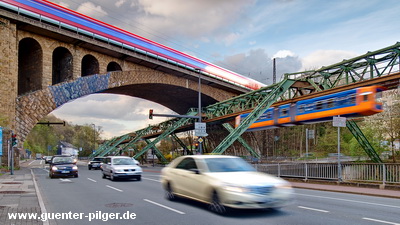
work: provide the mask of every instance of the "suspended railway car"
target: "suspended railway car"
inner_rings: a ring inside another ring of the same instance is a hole
[[[342,117],[359,117],[372,115],[383,111],[382,103],[380,101],[384,88],[380,86],[368,86],[345,91],[319,97],[299,101],[295,103],[282,105],[277,107],[273,107],[269,108],[249,127],[247,131],[252,131],[268,129],[284,126],[290,126],[328,121],[332,120],[332,117],[340,115]],[[249,115],[249,113],[237,116],[235,120],[235,126],[237,127],[243,119]]]
[[[47,23],[91,37],[127,49],[163,60],[167,62],[174,62],[175,64],[189,68],[194,71],[200,70],[203,74],[230,82],[253,90],[257,90],[265,85],[257,81],[220,67],[205,61],[144,38],[129,32],[84,15],[48,1],[44,0],[0,0],[0,7]]]

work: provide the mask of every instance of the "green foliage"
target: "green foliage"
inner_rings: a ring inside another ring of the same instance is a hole
[[[79,153],[80,156],[86,156],[90,155],[95,148],[99,146],[97,143],[99,139],[99,135],[101,134],[101,128],[97,127],[96,131],[92,125],[73,125],[66,123],[66,126],[58,125],[51,126],[43,125],[36,125],[31,131],[27,137],[23,145],[25,149],[29,149],[34,153],[41,153],[47,155],[49,146],[50,146],[49,153],[51,155],[56,154],[57,148],[59,141],[63,141],[73,144],[77,149],[82,148],[82,152]],[[42,121],[61,122],[63,121],[52,115],[48,115],[42,119]]]

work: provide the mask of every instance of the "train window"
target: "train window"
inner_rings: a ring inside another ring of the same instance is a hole
[[[320,101],[316,102],[316,110],[320,110],[323,109],[323,101]]]
[[[351,94],[349,97],[349,103],[351,104],[355,104],[356,102],[356,95],[355,94]]]
[[[271,119],[272,117],[272,111],[268,111],[270,112],[267,112],[266,117],[266,119]]]
[[[300,112],[298,113],[304,113],[305,109],[305,105],[301,104],[303,105],[299,105],[298,111]]]
[[[332,99],[328,99],[327,102],[327,107],[329,108],[333,108],[335,105],[335,99],[331,98]]]
[[[282,118],[283,116],[287,116],[288,114],[288,109],[287,108],[283,108],[282,110],[281,108],[281,114]]]
[[[363,100],[364,102],[368,101],[368,95],[363,95]]]

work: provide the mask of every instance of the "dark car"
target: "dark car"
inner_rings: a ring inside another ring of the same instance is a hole
[[[53,156],[45,156],[44,159],[45,160],[45,164],[50,164],[52,157]]]
[[[50,163],[49,176],[50,178],[59,177],[65,177],[69,176],[78,177],[78,168],[76,165],[76,161],[72,156],[60,155],[57,155],[53,156]]]
[[[100,167],[101,165],[102,162],[103,164],[105,157],[96,157],[94,158],[90,161],[88,163],[88,168],[90,171],[93,167],[93,169],[98,169],[102,167]]]

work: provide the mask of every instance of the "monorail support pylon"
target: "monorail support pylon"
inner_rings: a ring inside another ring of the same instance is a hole
[[[240,136],[239,135],[238,140],[251,154],[253,156],[257,158],[260,158],[260,156],[257,152],[253,150],[249,144]],[[223,125],[229,132],[233,132],[234,130],[234,128],[228,123],[224,123]]]
[[[264,112],[267,109],[292,86],[296,82],[293,80],[285,79],[277,85],[273,86],[273,89],[270,89],[269,91],[259,103],[245,119],[241,122],[239,126],[235,129],[215,148],[212,153],[221,154],[230,146],[247,130],[249,126],[257,120]]]
[[[161,140],[169,135],[173,132],[178,128],[185,124],[189,121],[193,119],[191,118],[179,118],[179,119],[175,121],[173,125],[168,126],[168,128],[158,136],[156,137],[154,141],[150,142],[138,153],[133,157],[136,159],[144,153],[151,149],[151,148],[155,147],[155,143],[156,144]],[[191,112],[186,115],[193,116],[197,114],[196,110]],[[166,158],[161,154],[160,156],[162,161],[167,162]]]
[[[347,120],[346,125],[358,142],[362,147],[367,154],[373,162],[378,163],[383,163],[379,156],[376,152],[372,145],[369,142],[367,138],[366,138],[361,130],[356,123],[352,120]]]

